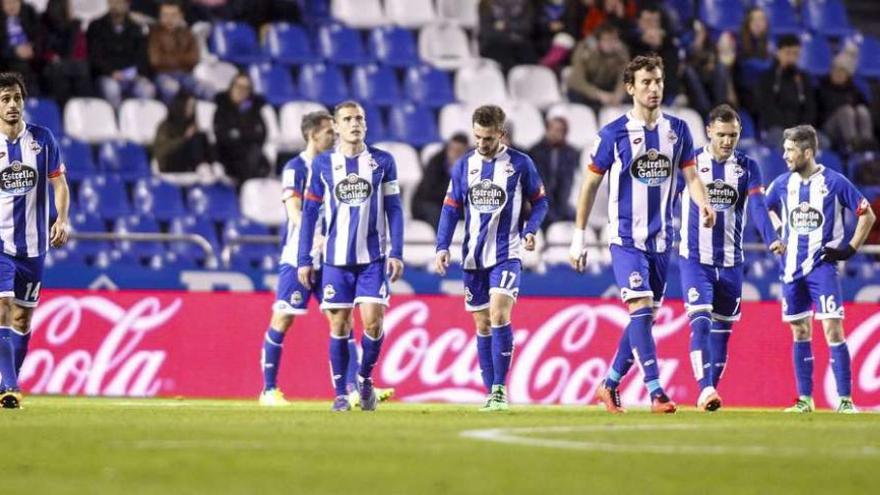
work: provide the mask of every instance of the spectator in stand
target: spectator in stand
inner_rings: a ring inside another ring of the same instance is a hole
[[[735,83],[740,102],[745,108],[754,108],[756,103],[756,97],[754,89],[761,75],[771,67],[773,62],[770,51],[769,25],[766,13],[759,7],[754,7],[747,12],[740,31],[737,49],[737,57],[735,69]]]
[[[853,152],[876,148],[872,118],[865,98],[853,82],[853,75],[857,62],[857,54],[844,50],[834,58],[829,75],[821,80],[819,92],[819,110],[824,132],[830,137],[835,148],[846,154]]]
[[[55,97],[62,106],[71,96],[89,96],[93,95],[86,41],[86,36],[82,29],[80,20],[73,18],[70,0],[49,0],[42,19],[46,34],[44,57],[46,65],[43,71],[46,83],[47,92]]]
[[[3,71],[13,71],[21,74],[31,95],[39,95],[39,87],[37,75],[39,70],[40,42],[43,35],[38,14],[31,5],[23,4],[21,0],[2,0],[2,9],[0,9],[0,65]]]
[[[693,25],[694,29],[694,38],[687,51],[687,65],[690,69],[684,70],[691,104],[705,119],[710,109],[722,104],[738,106],[737,96],[734,88],[732,71],[736,58],[735,40],[732,34],[726,32],[721,34],[716,42],[712,41],[706,28],[700,21],[695,21]]]
[[[261,96],[254,94],[252,81],[247,74],[240,73],[233,78],[228,90],[216,96],[217,109],[214,115],[213,127],[216,138],[216,149],[218,158],[224,166],[227,175],[234,180],[239,186],[248,179],[256,177],[265,177],[269,171],[269,164],[263,153],[263,146],[266,139],[266,128],[260,112],[266,102]]]
[[[623,80],[623,72],[630,59],[628,50],[621,40],[617,27],[613,24],[603,24],[596,29],[594,35],[583,39],[578,43],[572,56],[572,67],[567,80],[568,96],[571,101],[587,104],[597,112],[604,106],[620,105],[626,96]],[[551,200],[551,210],[553,205]]]
[[[109,10],[107,14],[90,23],[87,34],[89,58],[100,89],[102,94],[114,107],[118,107],[124,97],[153,98],[156,93],[155,87],[145,75],[148,71],[146,52],[145,28],[134,21],[130,14],[130,0],[109,0],[108,4]]]
[[[481,0],[478,7],[479,21],[478,43],[480,55],[494,60],[500,63],[505,74],[514,66],[522,64],[534,64],[538,58],[532,38],[534,33],[535,23],[535,9],[531,0]]]
[[[808,75],[797,66],[801,53],[801,41],[796,35],[784,35],[779,38],[775,64],[761,76],[757,89],[757,105],[752,111],[758,118],[760,127],[765,134],[764,140],[775,145],[782,144],[782,134],[784,129],[804,124],[815,125],[817,120],[816,98]],[[820,147],[826,147],[823,143]]]
[[[163,99],[168,102],[183,88],[200,96],[204,96],[192,74],[193,69],[200,59],[199,47],[195,37],[185,21],[182,4],[176,0],[162,0],[159,11],[159,21],[151,27],[148,39],[148,53],[150,65],[156,74],[156,84]]]
[[[153,146],[153,155],[157,162],[160,173],[193,173],[200,169],[210,169],[210,164],[213,160],[213,154],[206,135],[198,130],[195,120],[195,110],[196,100],[191,94],[183,90],[178,93],[171,102],[167,117],[159,126]]]
[[[633,21],[637,16],[638,8],[634,0],[584,0],[582,4],[587,4],[585,13],[576,9],[573,10],[572,20],[580,18],[580,23],[577,28],[578,33],[581,38],[592,35],[598,26],[609,23],[616,26],[622,38],[627,38],[635,28]]]
[[[654,53],[662,58],[664,66],[664,102],[669,105],[677,98],[680,92],[680,81],[683,76],[683,67],[680,62],[678,45],[676,40],[665,27],[661,9],[655,5],[649,4],[640,11],[637,20],[637,25],[628,41],[629,50],[632,57]]]
[[[432,225],[436,230],[447,191],[447,187],[450,181],[450,170],[460,157],[466,153],[469,147],[469,143],[467,135],[463,133],[455,133],[447,142],[443,149],[430,158],[425,166],[425,170],[421,181],[417,187],[412,198],[412,214],[413,218],[424,221]]]
[[[569,203],[575,173],[579,165],[579,152],[567,143],[566,139],[569,127],[566,119],[559,116],[547,118],[545,138],[530,150],[529,154],[532,158],[538,171],[544,182],[545,191],[550,203],[550,207],[543,223],[544,229],[553,222],[562,221],[573,221],[575,217],[575,211]]]
[[[552,69],[556,70],[566,63],[577,38],[577,30],[571,30],[572,24],[569,20],[573,7],[581,4],[580,0],[537,0],[536,9],[537,20],[536,33],[538,53],[541,57],[540,63]]]

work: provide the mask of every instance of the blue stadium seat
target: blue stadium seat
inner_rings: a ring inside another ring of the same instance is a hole
[[[60,139],[64,134],[60,110],[57,104],[54,100],[45,98],[28,98],[25,103],[24,108],[24,117],[26,122],[36,124],[47,128],[52,132],[56,139]]]
[[[845,6],[841,0],[805,0],[803,6],[802,15],[804,20],[804,24],[812,31],[823,36],[838,37],[846,36],[852,33],[853,30],[849,22]]]
[[[277,63],[288,65],[296,65],[319,62],[320,58],[313,48],[310,37],[302,26],[286,23],[272,23],[266,34],[264,50],[267,56]]]
[[[351,76],[352,96],[359,101],[368,101],[379,106],[389,106],[397,104],[402,100],[401,93],[397,79],[393,69],[387,66],[380,66],[376,64],[355,66]]]
[[[319,53],[326,61],[346,65],[364,64],[370,62],[370,57],[366,50],[360,32],[339,23],[328,23],[321,26],[318,33],[318,43]]]
[[[156,220],[153,216],[146,214],[137,214],[117,219],[114,228],[114,232],[118,234],[131,233],[161,233],[161,230]],[[161,257],[167,249],[162,241],[118,241],[115,246],[123,253],[128,253],[139,259],[144,259],[156,256]]]
[[[123,180],[132,182],[138,179],[151,176],[151,172],[146,150],[139,145],[131,142],[118,140],[106,142],[99,147],[98,156],[98,162],[101,172],[119,175]]]
[[[830,46],[827,39],[823,36],[806,33],[801,36],[802,46],[802,50],[799,65],[804,71],[813,76],[822,76],[829,74],[832,58],[832,54]]]
[[[70,220],[72,230],[76,232],[107,232],[107,228],[104,220],[96,215],[81,211],[72,213]],[[66,247],[69,251],[77,253],[76,259],[92,256],[101,251],[108,250],[112,247],[109,241],[76,240],[72,238]]]
[[[762,8],[767,15],[770,33],[775,36],[786,34],[798,34],[802,32],[803,28],[798,19],[798,16],[795,8],[789,0],[756,0],[755,6]]]
[[[306,99],[319,102],[327,106],[332,106],[348,98],[349,92],[344,76],[338,67],[330,64],[319,63],[303,65],[300,70],[299,79],[299,86],[300,94]]]
[[[744,16],[744,6],[741,0],[700,0],[699,15],[701,21],[716,33],[726,31],[738,32],[742,23]]]
[[[295,0],[298,4],[304,20],[308,24],[328,20],[331,16],[330,0]]]
[[[741,123],[741,135],[740,142],[742,146],[749,146],[754,145],[757,139],[756,128],[753,118],[746,110],[741,110],[738,112]]]
[[[453,87],[449,74],[426,64],[407,69],[404,84],[406,96],[413,101],[431,107],[438,108],[455,101]]]
[[[859,57],[856,74],[863,77],[876,78],[880,77],[880,39],[872,36],[864,36],[861,40],[859,51]]]
[[[367,126],[368,141],[373,143],[384,140],[388,137],[388,127],[385,119],[379,107],[372,103],[363,103],[361,104],[364,109]]]
[[[97,172],[97,170],[90,145],[84,142],[66,136],[59,139],[63,162],[66,168],[68,178],[75,181],[94,176]]]
[[[815,158],[817,162],[824,165],[829,168],[840,173],[845,174],[844,163],[840,155],[829,149],[822,149]]]
[[[420,63],[417,46],[413,34],[408,30],[400,27],[390,26],[384,26],[373,29],[369,36],[369,46],[373,57],[378,61],[386,65],[399,68],[413,66]]]
[[[750,156],[756,160],[762,172],[762,177],[765,185],[769,185],[776,177],[788,171],[786,163],[782,157],[782,150],[777,148],[772,148],[764,146],[756,146],[749,151]]]
[[[216,22],[212,29],[209,44],[211,51],[223,60],[229,61],[235,64],[244,65],[262,62],[266,58],[259,45],[256,33],[250,25],[236,22]]]
[[[289,68],[284,66],[275,65],[268,63],[250,65],[249,74],[254,84],[255,92],[263,95],[268,102],[273,105],[279,106],[289,101],[295,100],[298,96],[292,76]]]
[[[133,194],[136,210],[142,214],[152,214],[159,220],[169,220],[187,214],[183,201],[181,188],[174,184],[169,183],[155,177],[138,180],[134,187]]]
[[[231,249],[231,255],[232,266],[246,268],[264,267],[280,256],[279,245],[275,244],[255,244],[249,243],[233,245]],[[223,229],[224,244],[229,244],[230,240],[245,235],[271,235],[267,226],[242,218],[226,222]]]
[[[198,186],[189,188],[186,195],[187,199],[188,211],[196,216],[209,218],[213,220],[224,221],[240,218],[239,203],[235,191],[232,187],[222,184],[215,184],[210,186]]]
[[[99,216],[104,219],[115,219],[122,216],[126,216],[132,213],[132,208],[128,196],[125,184],[119,176],[113,175],[95,175],[83,179],[79,186],[78,197],[78,204],[85,213]]]
[[[205,238],[211,246],[215,254],[219,254],[220,248],[215,225],[211,220],[204,218],[198,218],[191,215],[187,215],[176,219],[171,222],[169,232],[175,234],[196,234]],[[199,263],[203,263],[207,260],[204,251],[197,245],[193,243],[182,241],[175,241],[171,243],[171,251],[184,260],[194,260]]]
[[[417,147],[421,147],[429,143],[435,142],[440,140],[435,117],[430,109],[410,103],[396,105],[390,109],[389,117],[390,139],[405,142]]]

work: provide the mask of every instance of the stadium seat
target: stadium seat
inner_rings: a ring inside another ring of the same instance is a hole
[[[385,0],[385,12],[388,20],[397,25],[410,29],[418,29],[430,23],[437,17],[434,9],[433,0]]]
[[[786,163],[782,157],[782,150],[775,148],[771,148],[764,146],[756,146],[750,150],[749,154],[754,158],[760,167],[762,172],[762,178],[767,186],[777,177],[782,174],[787,172],[787,167]]]
[[[390,106],[400,103],[402,99],[401,92],[394,70],[388,66],[382,66],[375,64],[355,66],[352,72],[351,79],[352,96],[355,100],[368,102],[382,106]]]
[[[159,126],[165,119],[167,115],[167,108],[163,103],[157,100],[145,99],[126,99],[119,108],[119,120],[121,137],[141,145],[152,145]]]
[[[861,77],[876,78],[880,77],[880,39],[872,36],[864,36],[860,39],[859,48],[859,56],[856,74]]]
[[[336,65],[319,63],[301,66],[299,77],[299,84],[300,94],[308,100],[319,102],[328,106],[332,106],[348,98],[349,94],[348,87],[341,71]]]
[[[331,5],[331,11],[332,17],[340,21],[350,27],[356,29],[371,29],[382,25],[388,23],[379,0],[332,0]]]
[[[830,71],[832,56],[832,52],[829,44],[824,36],[805,33],[801,36],[802,46],[801,56],[799,62],[799,67],[809,74],[815,76],[820,76],[827,75]]]
[[[181,187],[164,181],[155,177],[138,180],[134,187],[133,191],[134,203],[137,211],[142,214],[153,214],[157,219],[165,221],[187,214],[183,201]]]
[[[406,142],[418,148],[439,139],[435,118],[430,109],[410,103],[393,106],[389,112],[389,137],[393,140]]]
[[[588,148],[590,143],[595,139],[598,132],[597,120],[594,111],[588,106],[576,103],[558,103],[547,110],[547,117],[562,117],[568,122],[568,131],[567,140],[568,144],[578,149]]]
[[[146,150],[138,144],[126,141],[118,140],[104,143],[99,147],[98,156],[98,162],[101,172],[117,175],[125,181],[133,181],[150,176],[151,172]]]
[[[392,67],[408,67],[418,65],[420,61],[414,36],[409,30],[398,27],[386,26],[373,29],[369,35],[369,45],[372,56],[379,62]]]
[[[454,92],[457,100],[466,103],[472,103],[485,104],[490,103],[499,104],[508,100],[508,96],[504,76],[498,64],[487,59],[482,59],[460,68],[456,71],[454,85]]]
[[[367,128],[367,138],[369,142],[377,142],[387,139],[388,135],[388,127],[383,113],[378,106],[372,103],[362,103],[361,105],[364,109]]]
[[[279,205],[282,192],[281,182],[274,178],[254,178],[246,181],[242,186],[239,197],[239,203],[244,217],[265,225],[279,226],[286,221],[286,214],[283,208]]]
[[[451,21],[466,29],[476,29],[479,21],[478,10],[479,0],[437,0],[437,12],[439,17],[446,21]]]
[[[209,41],[211,52],[215,54],[222,60],[228,61],[238,65],[245,65],[263,62],[267,59],[260,47],[256,33],[250,24],[228,21],[214,23]]]
[[[304,20],[307,24],[326,21],[331,18],[331,8],[329,0],[294,0],[300,9]]]
[[[113,107],[105,100],[99,98],[83,97],[76,97],[68,100],[64,110],[64,125],[66,132],[70,137],[90,143],[97,143],[117,139],[120,135]]]
[[[511,69],[507,78],[509,96],[516,101],[524,101],[530,103],[543,111],[562,100],[556,75],[551,69],[541,65],[518,65]]]
[[[811,31],[822,36],[837,37],[842,37],[851,34],[853,31],[849,21],[844,3],[840,0],[806,0],[803,2],[802,13],[804,23]]]
[[[70,2],[70,7],[72,11],[72,17],[83,21],[83,25],[88,25],[91,21],[101,17],[108,12],[108,5],[107,0],[79,0]]]
[[[281,105],[289,101],[295,100],[297,96],[295,85],[289,68],[284,66],[274,65],[270,63],[263,63],[259,64],[251,65],[248,71],[254,85],[254,91],[259,94],[263,95],[266,100],[273,105]]]
[[[320,26],[318,33],[318,49],[321,56],[328,62],[345,65],[365,64],[371,61],[369,55],[366,50],[360,32],[339,23],[330,23]]]
[[[414,148],[408,144],[401,142],[395,142],[388,141],[384,142],[377,142],[374,146],[391,154],[394,158],[397,169],[398,179],[401,190],[401,195],[404,206],[404,210],[408,210],[406,205],[410,205],[412,196],[422,177],[423,173],[418,154]]]
[[[545,133],[545,125],[544,120],[539,110],[528,102],[515,101],[503,104],[502,106],[507,116],[508,121],[512,128],[508,130],[511,134],[510,138],[515,148],[523,150],[528,150],[541,141]]]
[[[279,249],[277,244],[236,243],[232,241],[242,236],[270,236],[269,228],[264,225],[243,218],[228,221],[224,224],[222,235],[224,245],[229,248],[232,267],[252,268],[258,266],[265,269],[266,258],[273,259],[279,257]],[[283,237],[284,228],[283,224],[281,228]]]
[[[443,70],[453,70],[471,63],[473,57],[467,35],[463,29],[455,23],[447,21],[427,25],[420,30],[419,37],[419,53],[421,60]]]
[[[790,0],[756,0],[755,6],[762,8],[767,16],[769,28],[771,35],[776,36],[787,34],[799,34],[804,30],[798,19],[797,11]]]
[[[699,2],[699,14],[701,21],[715,32],[731,31],[736,33],[740,29],[744,16],[744,6],[742,0],[703,0]]]
[[[116,175],[95,175],[83,179],[79,186],[78,195],[78,204],[85,213],[99,216],[104,219],[113,219],[131,214],[132,209],[124,182]]]
[[[218,60],[213,61],[207,60],[202,60],[193,70],[193,75],[199,84],[217,93],[228,90],[233,78],[237,75],[239,71],[237,67],[231,63]]]
[[[35,98],[31,97],[26,100],[24,107],[24,118],[26,122],[42,126],[50,130],[57,140],[64,135],[61,119],[60,111],[58,105],[54,100],[46,98]]]
[[[197,216],[219,221],[237,220],[240,216],[238,201],[234,188],[223,184],[215,184],[210,186],[197,186],[189,188],[186,194],[188,212]]]
[[[173,234],[195,234],[204,238],[211,247],[215,256],[220,253],[220,245],[217,234],[216,227],[211,220],[204,218],[198,218],[191,215],[188,215],[172,220],[168,231]],[[206,254],[203,249],[194,243],[185,241],[173,241],[170,243],[171,251],[179,257],[185,259],[195,260],[198,264],[204,264],[206,268],[214,268],[207,264],[207,259]]]
[[[318,103],[307,101],[295,101],[284,104],[280,109],[279,122],[280,126],[279,147],[284,151],[300,150],[304,149],[306,144],[302,137],[300,128],[303,116],[309,113],[317,111],[327,111],[326,107]]]
[[[215,142],[215,136],[213,130],[213,120],[217,105],[213,101],[197,100],[196,105],[196,124],[199,131],[206,133],[210,141]]]
[[[435,247],[436,237],[434,227],[427,222],[419,220],[409,219],[406,225],[406,245],[404,251],[404,260],[407,266],[420,267],[427,267],[432,264],[436,256],[436,251]]]
[[[115,221],[114,232],[118,234],[135,233],[162,233],[155,218],[147,214],[139,214],[119,218]],[[160,241],[140,241],[122,240],[115,243],[117,248],[122,252],[130,254],[134,257],[140,259],[150,258],[156,256],[162,256],[166,250],[164,243]]]
[[[425,168],[430,160],[432,158],[438,153],[444,150],[446,144],[438,141],[438,142],[429,143],[423,146],[419,154],[421,163],[423,168]]]
[[[598,116],[598,125],[600,129],[617,119],[632,109],[632,105],[618,105],[616,106],[603,106],[600,110]]]
[[[407,97],[414,102],[436,108],[455,101],[451,80],[448,73],[425,64],[409,68],[406,72],[404,83],[404,90]]]
[[[88,144],[81,141],[65,136],[59,139],[59,146],[61,150],[62,158],[66,168],[68,178],[72,180],[78,180],[96,175],[97,170],[91,148]]]
[[[758,139],[756,125],[750,113],[743,109],[738,112],[741,123],[741,135],[739,143],[741,147],[749,147],[754,145]]]
[[[457,133],[464,133],[469,136],[472,134],[472,116],[473,108],[467,105],[460,103],[451,103],[446,105],[440,110],[439,119],[439,128],[440,136],[443,141],[447,141],[451,136]]]
[[[296,65],[319,62],[320,58],[315,51],[308,33],[301,26],[287,23],[272,23],[266,33],[264,51],[274,62],[286,65]]]
[[[107,232],[105,221],[99,216],[81,211],[73,211],[70,218],[71,230],[75,232],[103,233]],[[78,253],[82,257],[94,256],[98,252],[110,250],[111,246],[110,241],[78,240],[72,237],[66,246],[67,250]]]
[[[273,168],[276,164],[279,147],[281,143],[279,120],[274,107],[269,104],[265,104],[261,109],[261,115],[266,131],[266,138],[263,147],[263,153]]]
[[[844,163],[840,155],[829,149],[823,149],[816,155],[816,161],[821,164],[824,165],[830,169],[843,174],[846,174],[844,167]]]

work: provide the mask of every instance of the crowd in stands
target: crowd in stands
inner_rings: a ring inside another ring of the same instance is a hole
[[[828,165],[845,171],[874,197],[880,196],[880,159],[876,155],[880,120],[880,41],[857,32],[849,23],[840,0],[25,0],[2,0],[0,19],[0,67],[24,73],[34,103],[29,108],[36,123],[47,114],[36,112],[52,102],[65,117],[60,129],[68,163],[75,157],[98,158],[92,172],[115,172],[103,159],[106,152],[141,144],[148,164],[144,181],[156,175],[189,188],[216,182],[239,193],[247,181],[276,177],[279,167],[303,146],[297,125],[303,113],[352,97],[364,102],[371,140],[396,148],[410,218],[435,226],[452,164],[469,147],[469,113],[475,103],[498,102],[509,112],[512,145],[530,152],[544,178],[552,206],[545,225],[574,220],[571,199],[590,142],[598,127],[625,110],[628,100],[622,80],[623,67],[636,55],[656,51],[663,59],[666,71],[664,104],[673,112],[690,112],[693,133],[713,106],[726,102],[739,109],[743,122],[743,144],[765,159],[765,180],[782,170],[778,149],[782,129],[807,122],[820,129]],[[110,106],[124,128],[129,101],[147,101],[157,112],[136,114],[140,121],[157,120],[145,141],[124,146],[97,139],[80,139],[72,129],[71,103],[95,96]],[[78,191],[89,177],[72,175],[74,191]],[[129,199],[135,196],[133,181],[123,180]],[[188,205],[191,189],[181,189],[178,193]]]

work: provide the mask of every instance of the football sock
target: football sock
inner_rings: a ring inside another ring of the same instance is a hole
[[[629,333],[630,323],[624,329],[620,338],[617,351],[614,357],[605,380],[605,386],[613,389],[618,387],[622,379],[628,372],[634,363],[634,358],[630,341]]]
[[[628,329],[629,337],[633,352],[641,367],[644,374],[644,380],[652,399],[664,393],[659,380],[659,367],[657,361],[655,344],[651,333],[653,320],[653,312],[651,307],[639,309],[631,313],[631,319]]]
[[[708,339],[709,358],[711,363],[710,373],[712,386],[717,388],[720,380],[724,372],[728,355],[728,343],[732,333],[732,322],[714,321],[711,328]]]
[[[261,363],[263,372],[264,386],[264,390],[271,390],[276,388],[276,383],[279,365],[282,353],[283,343],[285,334],[269,327],[266,332],[263,340],[262,357]]]
[[[708,342],[708,337],[711,327],[711,314],[707,311],[699,311],[689,315],[691,328],[690,341],[690,359],[693,372],[701,390],[712,385],[710,375],[711,362],[709,358]]]
[[[363,352],[361,365],[359,373],[362,378],[367,379],[371,378],[373,369],[379,358],[381,347],[384,340],[384,332],[374,339],[365,332],[362,339],[362,348]]]
[[[346,395],[346,374],[349,358],[348,336],[343,336],[339,337],[331,335],[330,341],[329,351],[331,374],[336,396]]]
[[[353,332],[347,340],[349,354],[348,363],[346,374],[346,381],[349,391],[356,390],[358,385],[357,382],[357,374],[360,367],[360,351],[357,342]]]
[[[0,375],[2,375],[2,383],[0,383],[0,389],[7,390],[18,390],[17,376],[15,370],[15,363],[13,349],[10,336],[12,332],[11,327],[0,327]]]
[[[842,397],[850,397],[852,385],[851,372],[851,358],[846,341],[839,343],[830,345],[830,361],[836,382],[838,395]]]
[[[24,360],[27,354],[31,335],[30,331],[24,334],[20,334],[13,329],[10,333],[11,341],[15,363],[16,376],[19,375]]]
[[[798,395],[801,396],[812,396],[813,386],[813,357],[811,345],[811,341],[794,341],[793,350],[793,356]]]
[[[491,346],[493,373],[493,378],[492,385],[505,385],[509,368],[511,363],[514,346],[512,328],[511,323],[506,324],[498,327],[493,326],[491,330],[492,334],[491,341]]]
[[[483,335],[477,334],[476,342],[480,369],[482,380],[487,392],[491,391],[494,378],[492,343],[492,335]]]

